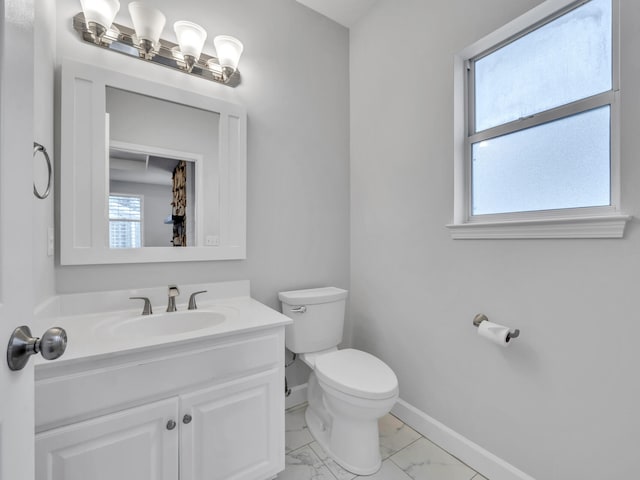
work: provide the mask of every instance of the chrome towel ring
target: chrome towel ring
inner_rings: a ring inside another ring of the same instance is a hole
[[[34,142],[33,157],[35,157],[38,152],[41,152],[45,158],[48,170],[48,178],[46,190],[42,193],[39,192],[34,181],[33,188],[33,192],[36,197],[40,199],[44,199],[48,197],[50,193],[52,178],[52,166],[50,158],[45,147],[37,142]]]

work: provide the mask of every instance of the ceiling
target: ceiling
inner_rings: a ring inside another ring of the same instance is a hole
[[[348,28],[352,26],[368,12],[378,0],[296,0],[300,3],[316,11]]]

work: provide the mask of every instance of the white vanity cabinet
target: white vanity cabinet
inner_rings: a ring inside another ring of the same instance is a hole
[[[271,478],[275,473],[272,467],[284,459],[284,452],[278,448],[277,435],[273,435],[274,429],[284,430],[284,426],[277,423],[271,410],[275,396],[285,397],[280,388],[280,375],[274,370],[255,375],[249,378],[201,390],[182,396],[180,400],[181,427],[180,444],[180,480],[231,480]]]
[[[36,480],[264,480],[272,478],[284,468],[284,326],[259,331],[218,338],[202,339],[110,355],[78,362],[41,365],[36,370]]]
[[[175,419],[178,413],[178,402],[174,399],[169,399],[80,422],[43,433],[36,437],[36,464],[37,478],[43,480],[102,480],[125,479],[150,480],[174,480],[178,478],[178,461],[179,441],[177,427],[172,431],[165,428],[169,419]]]

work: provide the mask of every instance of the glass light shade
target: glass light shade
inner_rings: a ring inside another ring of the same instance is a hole
[[[129,11],[134,27],[137,36],[139,40],[150,40],[154,45],[158,43],[161,34],[166,22],[166,18],[164,14],[158,10],[148,6],[141,2],[131,2],[128,7]]]
[[[174,29],[181,52],[185,56],[189,55],[193,57],[197,60],[200,56],[208,33],[200,26],[194,23],[187,21],[177,21],[174,25]]]
[[[120,4],[118,0],[81,0],[82,9],[87,23],[92,22],[102,26],[106,29],[110,27],[120,7]]]
[[[218,59],[221,67],[224,68],[229,68],[235,71],[238,65],[240,57],[243,51],[243,45],[239,40],[234,37],[225,35],[221,35],[214,38],[214,43]]]

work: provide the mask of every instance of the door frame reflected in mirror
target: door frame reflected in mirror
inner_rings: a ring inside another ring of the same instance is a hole
[[[193,165],[193,192],[189,193],[188,207],[189,237],[194,236],[188,240],[188,246],[202,246],[206,244],[204,222],[204,211],[205,199],[203,166],[204,158],[202,154],[190,152],[173,150],[161,147],[124,142],[111,139],[109,143],[109,151],[115,150],[121,152],[178,161],[185,161]],[[115,193],[124,193],[111,191],[112,173],[113,166],[111,160],[111,152],[109,156],[108,175],[107,203],[109,197]],[[145,236],[142,233],[142,248],[148,248],[155,247],[144,240]],[[171,204],[166,204],[167,212],[171,213]],[[169,192],[172,187],[169,180],[166,185]],[[119,182],[127,182],[129,180],[115,179]],[[147,219],[145,221],[157,221],[158,219]],[[214,232],[217,237],[219,232]],[[110,243],[110,248],[114,248]],[[144,230],[144,221],[142,227]]]

